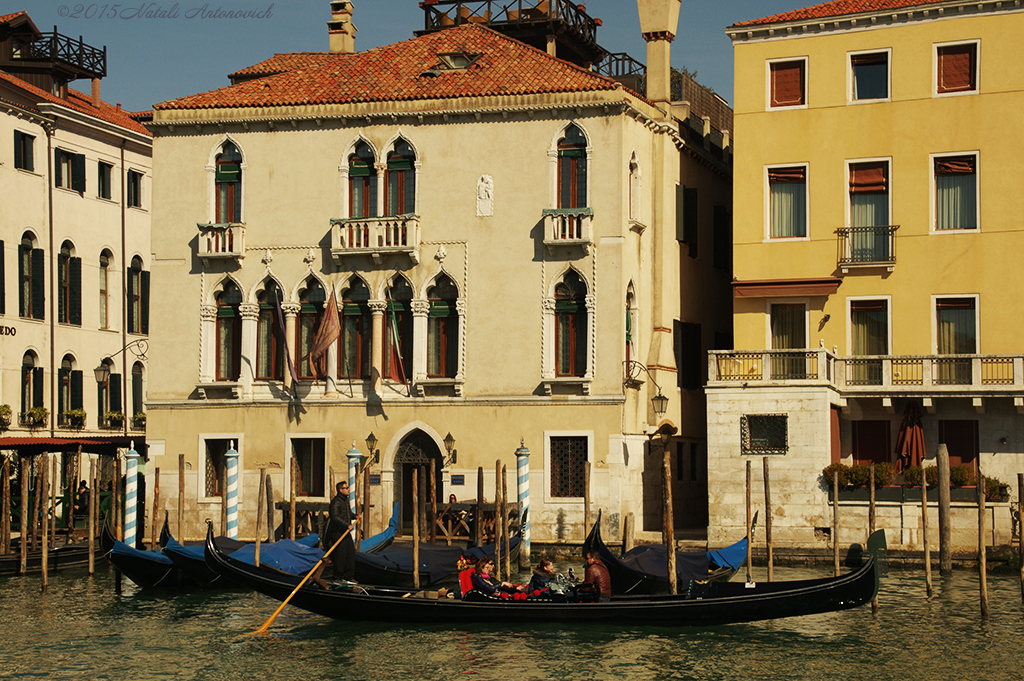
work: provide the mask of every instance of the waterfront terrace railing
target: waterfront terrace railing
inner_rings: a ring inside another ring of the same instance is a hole
[[[25,60],[50,60],[74,67],[82,73],[101,78],[106,77],[106,48],[99,49],[84,43],[81,37],[77,40],[59,33],[54,26],[54,31],[41,33],[39,38],[23,45],[13,57]]]
[[[824,383],[845,394],[883,394],[887,392],[903,394],[961,394],[1024,393],[1024,355],[904,355],[882,356],[837,356],[824,349],[803,350],[767,350],[713,351],[709,353],[709,386],[736,383],[751,385],[782,385],[808,383]]]
[[[838,236],[838,265],[845,271],[852,267],[885,266],[891,271],[896,261],[896,233],[899,225],[839,228],[836,232]]]

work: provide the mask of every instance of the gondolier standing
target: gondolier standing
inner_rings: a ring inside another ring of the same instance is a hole
[[[331,546],[344,534],[348,531],[350,526],[359,521],[359,516],[353,517],[349,503],[349,483],[341,480],[336,487],[337,493],[330,503],[329,514],[329,523],[327,533],[327,546]],[[352,534],[348,533],[331,556],[335,579],[348,582],[354,582],[355,572],[355,549]]]

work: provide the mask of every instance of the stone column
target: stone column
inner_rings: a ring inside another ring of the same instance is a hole
[[[384,314],[386,307],[386,301],[380,300],[372,300],[367,302],[372,314],[371,363],[371,392],[379,392],[382,385],[384,350]]]
[[[325,379],[325,398],[336,398],[340,396],[337,388],[338,360],[338,343],[336,342],[327,349],[327,375]]]
[[[257,332],[259,313],[259,305],[254,303],[244,303],[239,305],[239,313],[242,320],[240,360],[240,374],[241,392],[244,397],[251,398],[253,393],[253,387],[257,357]]]
[[[199,373],[201,382],[206,383],[212,382],[216,379],[217,338],[216,331],[217,305],[204,305],[200,307],[201,323],[201,349]]]
[[[293,365],[297,376],[298,372],[297,363],[299,359],[297,352],[298,337],[296,332],[297,328],[297,318],[302,306],[298,303],[283,303],[281,307],[285,320],[285,353],[284,384],[285,388],[294,390],[291,373],[288,369],[289,362]]]
[[[414,382],[427,378],[428,356],[428,324],[429,302],[425,300],[412,300],[411,305],[413,320],[413,363],[411,375]]]

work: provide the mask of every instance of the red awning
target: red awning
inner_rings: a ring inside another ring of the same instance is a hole
[[[119,448],[127,448],[134,442],[135,449],[141,453],[145,448],[145,436],[117,436],[114,437],[78,438],[20,437],[12,437],[0,438],[0,450],[30,450],[34,452],[76,451],[80,445],[83,452],[92,453],[110,453]]]
[[[735,297],[783,297],[806,296],[826,296],[835,293],[843,280],[836,277],[823,277],[825,278],[735,281],[732,282]]]

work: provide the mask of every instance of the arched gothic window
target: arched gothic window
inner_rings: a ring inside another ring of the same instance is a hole
[[[315,335],[320,326],[327,298],[325,290],[318,280],[310,278],[305,289],[300,293],[300,308],[298,320],[298,341],[295,361],[297,374],[300,379],[313,379],[325,373],[326,361],[325,356],[320,359],[322,366],[317,370],[309,356]]]
[[[387,159],[387,173],[385,206],[387,216],[403,215],[415,213],[415,155],[409,143],[403,139],[399,139]]]
[[[350,217],[355,218],[375,217],[377,213],[377,172],[375,166],[375,158],[372,150],[366,142],[361,141],[356,145],[355,152],[349,157],[349,165]]]
[[[215,223],[238,223],[242,222],[241,189],[242,174],[241,167],[242,157],[237,147],[231,141],[226,141],[221,148],[221,152],[216,156],[215,181]]]
[[[555,322],[556,376],[584,376],[587,368],[587,344],[588,322],[586,303],[587,286],[577,272],[569,270],[555,289]]]
[[[283,380],[285,360],[284,349],[284,329],[278,311],[283,295],[276,283],[270,280],[258,295],[259,309],[257,339],[257,380]]]
[[[408,383],[412,370],[413,328],[411,306],[413,292],[408,282],[403,277],[396,277],[387,292],[387,307],[385,316],[384,373],[386,377],[404,383]]]
[[[360,278],[354,278],[349,288],[342,292],[341,336],[339,343],[338,377],[348,379],[365,379],[370,377],[371,360],[372,317],[368,304],[370,293],[366,284]]]
[[[442,274],[427,292],[429,303],[427,350],[427,377],[454,377],[458,370],[459,317],[456,308],[458,291],[453,281],[446,275]]]
[[[572,123],[566,128],[564,137],[558,141],[558,208],[582,208],[587,206],[587,157],[586,153],[587,143],[581,129]]]
[[[242,296],[237,286],[231,282],[226,282],[222,290],[216,297],[217,314],[216,327],[216,381],[237,381],[240,375],[241,337],[241,319],[239,306],[242,301]]]

